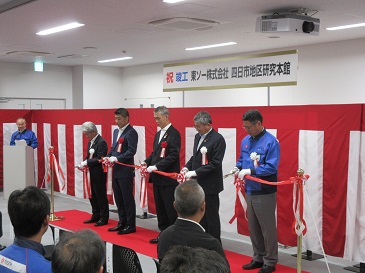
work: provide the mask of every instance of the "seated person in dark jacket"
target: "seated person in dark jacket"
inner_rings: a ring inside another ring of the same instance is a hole
[[[179,185],[175,190],[174,197],[175,197],[174,206],[178,214],[178,218],[174,224],[163,231],[160,235],[158,243],[158,257],[161,262],[165,254],[173,245],[183,245],[191,247],[199,247],[215,251],[220,254],[225,258],[225,255],[221,243],[215,238],[206,232],[199,223],[203,217],[205,212],[205,195],[201,186],[195,180],[189,180]]]

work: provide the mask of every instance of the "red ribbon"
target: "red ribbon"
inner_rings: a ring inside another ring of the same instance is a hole
[[[61,168],[57,162],[57,160],[54,154],[54,147],[51,146],[49,149],[49,169],[47,175],[47,182],[50,182],[51,178],[51,172],[53,168],[51,167],[54,167],[54,171],[57,179],[58,180],[59,188],[63,191],[66,185],[66,182],[64,174]],[[63,179],[64,183],[62,183],[61,178]]]
[[[149,178],[149,174],[147,171],[147,164],[145,163],[141,163],[141,166],[138,166],[140,170],[141,175],[140,188],[140,206],[142,209],[146,207],[147,203],[147,188],[146,184]]]
[[[249,179],[261,183],[269,185],[276,186],[287,185],[294,184],[293,201],[293,205],[294,217],[295,219],[292,225],[293,233],[299,236],[302,232],[303,236],[307,230],[306,224],[303,216],[304,206],[304,198],[303,187],[305,183],[309,178],[309,175],[300,175],[293,177],[291,177],[287,180],[275,182],[271,182],[247,175],[242,179],[240,179],[236,176],[234,184],[236,185],[236,203],[238,196],[240,190],[244,189],[244,180]],[[237,213],[235,209],[235,214],[229,222],[231,224],[237,217]],[[299,199],[296,201],[296,197]]]
[[[77,167],[77,169],[83,172],[83,188],[84,198],[87,199],[91,199],[92,197],[90,181],[90,177],[89,168],[86,166],[85,166],[81,168]]]
[[[235,174],[234,177],[235,177],[234,184],[236,188],[236,198],[235,205],[238,199],[239,200],[240,200],[239,196],[240,192],[243,196],[244,199],[245,197],[245,187],[244,189],[245,184],[243,180],[239,179],[237,174]],[[238,217],[238,213],[236,209],[235,208],[235,212],[233,216],[229,222],[229,224],[232,224],[234,220]],[[241,201],[241,203],[244,209],[246,215],[246,211],[242,203]]]
[[[124,141],[124,138],[119,138],[118,141],[118,147],[117,152],[119,152],[119,154],[122,150],[122,145]]]
[[[162,147],[160,155],[161,158],[164,158],[165,157],[166,149],[168,145],[169,144],[165,141],[161,142],[161,147]]]

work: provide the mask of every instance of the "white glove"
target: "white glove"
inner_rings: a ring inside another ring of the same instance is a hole
[[[156,166],[150,166],[147,168],[147,172],[150,173],[158,169],[157,168]]]
[[[230,172],[230,174],[235,174],[239,172],[239,169],[235,166]]]
[[[183,167],[181,171],[182,173],[183,171],[186,175],[187,172],[189,172],[188,168],[184,167]]]
[[[239,172],[239,176],[238,174],[239,179],[243,179],[246,175],[251,175],[251,170],[249,169],[243,169]]]
[[[190,179],[194,176],[198,176],[197,175],[195,171],[188,171],[187,173],[186,171],[185,177],[188,181]]]
[[[87,161],[86,160],[82,162],[78,165],[76,166],[81,169],[85,166],[87,166]]]
[[[109,162],[113,163],[119,160],[114,156],[112,156],[108,158]]]

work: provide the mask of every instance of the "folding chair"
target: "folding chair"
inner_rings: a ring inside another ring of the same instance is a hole
[[[113,245],[113,272],[118,273],[142,273],[142,270],[140,262],[137,253],[133,250],[132,249],[117,245]]]

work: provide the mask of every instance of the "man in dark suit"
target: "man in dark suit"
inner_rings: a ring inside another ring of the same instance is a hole
[[[168,177],[162,176],[152,172],[155,170],[171,173],[172,172],[179,172],[180,168],[180,160],[181,138],[179,131],[172,126],[169,119],[170,114],[168,109],[164,106],[159,106],[154,111],[154,117],[161,130],[155,134],[153,147],[153,151],[149,157],[145,161],[148,167],[147,171],[151,173],[149,182],[153,183],[154,196],[157,214],[158,224],[160,231],[164,230],[175,222],[177,215],[176,211],[173,206],[174,198],[174,191],[178,183],[177,181]],[[158,243],[158,237],[150,240],[151,243]]]
[[[136,232],[136,208],[133,190],[135,173],[133,168],[127,166],[123,166],[119,164],[114,164],[113,169],[113,188],[115,200],[118,210],[119,221],[116,226],[108,229],[108,231],[118,231],[118,234],[127,234]],[[115,121],[118,127],[113,133],[113,143],[110,151],[108,155],[110,162],[120,162],[126,164],[134,165],[134,156],[137,149],[138,139],[138,135],[136,131],[129,123],[129,112],[123,108],[119,108],[114,112],[115,116]]]
[[[98,133],[97,128],[93,122],[86,122],[82,124],[81,129],[83,133],[89,140],[87,154],[86,159],[77,166],[81,168],[85,166],[89,167],[90,178],[91,186],[91,195],[90,202],[92,209],[92,215],[90,219],[84,221],[84,223],[95,223],[95,226],[102,226],[108,224],[109,216],[109,208],[106,190],[106,174],[103,170],[102,165],[99,161],[102,157],[105,157],[108,151],[108,147],[106,142]]]
[[[174,205],[179,217],[176,221],[175,224],[169,227],[161,233],[158,245],[158,257],[161,262],[167,251],[174,245],[183,245],[191,247],[199,247],[215,251],[220,254],[225,258],[225,255],[221,243],[216,238],[205,232],[204,228],[199,223],[203,217],[205,212],[205,195],[201,186],[196,181],[190,180],[181,184],[176,188]]]
[[[198,132],[196,135],[194,140],[193,155],[182,170],[186,172],[186,178],[197,177],[197,180],[203,189],[205,193],[206,211],[204,216],[200,223],[204,227],[207,232],[220,241],[220,237],[221,229],[219,213],[219,194],[223,189],[223,183],[222,162],[225,154],[226,144],[223,136],[212,128],[212,118],[208,112],[203,111],[196,114],[194,118],[194,126]]]

